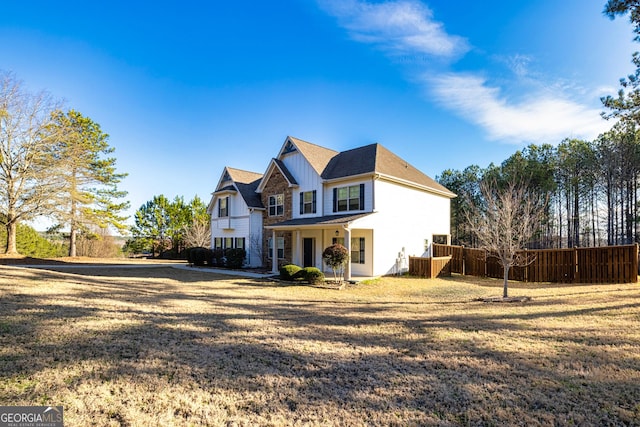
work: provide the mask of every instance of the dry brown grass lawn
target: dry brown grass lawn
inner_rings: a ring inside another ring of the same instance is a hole
[[[478,297],[500,295],[501,281],[464,279],[436,280],[386,278],[340,291],[274,283],[163,267],[143,269],[119,268],[48,271],[0,266],[0,405],[63,405],[67,426],[312,425],[640,425],[640,286],[636,284],[591,286],[511,285],[510,294],[532,296],[528,303],[490,304],[474,301]]]

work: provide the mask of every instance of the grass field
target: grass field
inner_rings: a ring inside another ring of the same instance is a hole
[[[63,405],[66,426],[148,426],[341,425],[437,425],[640,425],[640,288],[639,284],[584,286],[533,285],[511,284],[510,295],[532,297],[526,303],[482,303],[475,298],[501,295],[501,281],[461,278],[426,280],[407,278],[387,278],[338,290],[297,286],[164,267],[146,268],[84,268],[49,271],[0,266],[0,405]]]

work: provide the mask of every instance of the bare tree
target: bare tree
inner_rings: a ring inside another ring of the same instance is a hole
[[[122,255],[121,247],[110,233],[108,228],[103,228],[93,225],[79,233],[77,241],[77,256],[82,256],[100,258],[114,258]]]
[[[263,247],[262,236],[256,233],[252,233],[249,238],[249,257],[254,256],[259,260],[263,261]]]
[[[209,221],[208,217],[201,219],[195,219],[191,225],[185,229],[184,242],[186,247],[210,247],[211,241],[210,221]]]
[[[546,200],[539,200],[524,184],[511,182],[504,187],[500,188],[495,181],[483,181],[480,186],[481,194],[480,202],[472,202],[474,209],[470,210],[467,218],[472,227],[481,247],[487,250],[489,256],[496,257],[503,268],[503,298],[508,298],[508,275],[511,267],[527,265],[533,261],[527,258],[522,251],[538,231],[545,214]]]
[[[53,139],[47,129],[51,119],[51,114],[58,106],[48,93],[44,92],[33,94],[24,89],[22,83],[13,74],[0,71],[0,220],[7,229],[5,252],[9,254],[17,254],[16,239],[17,224],[21,221],[29,220],[40,215],[49,213],[55,205],[56,189],[60,187],[59,174],[51,171],[55,164],[53,153]]]

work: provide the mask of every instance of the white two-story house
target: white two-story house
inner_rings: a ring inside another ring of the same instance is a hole
[[[350,260],[345,269],[345,278],[349,279],[353,276],[377,276],[397,273],[407,269],[409,255],[422,256],[429,254],[431,243],[448,243],[450,230],[450,200],[454,194],[379,144],[373,144],[341,152],[332,150],[288,136],[276,157],[271,160],[256,185],[255,192],[262,204],[252,199],[251,207],[232,180],[220,180],[209,207],[212,215],[212,246],[217,247],[216,238],[222,237],[220,225],[226,220],[218,212],[228,215],[227,221],[232,224],[236,216],[219,208],[225,197],[235,197],[238,203],[246,203],[246,212],[251,211],[256,217],[243,215],[237,219],[246,222],[246,226],[226,229],[227,234],[240,237],[239,231],[252,227],[251,223],[261,215],[262,246],[254,251],[261,254],[263,265],[270,266],[275,273],[282,264],[292,263],[302,266],[315,266],[326,272],[331,271],[322,263],[322,251],[336,241],[342,244],[351,252]],[[249,257],[249,265],[254,265],[254,257]]]
[[[245,264],[249,267],[259,267],[263,265],[262,243],[263,237],[263,219],[264,209],[259,195],[256,191],[263,174],[225,167],[214,192],[207,210],[211,217],[211,249],[244,248],[247,254]]]

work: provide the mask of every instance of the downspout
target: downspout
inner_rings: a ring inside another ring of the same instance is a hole
[[[375,173],[372,180],[372,201],[371,199],[372,205],[372,212],[375,212],[376,210],[376,206],[375,201],[376,203],[375,194],[376,194],[375,187],[375,181],[377,181],[380,177],[381,176],[379,173]]]

